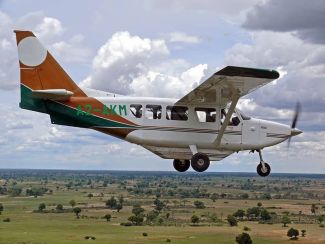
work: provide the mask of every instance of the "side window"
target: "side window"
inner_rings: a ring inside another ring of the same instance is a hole
[[[199,122],[215,122],[216,120],[216,109],[212,108],[195,108],[195,113],[196,111],[197,118]]]
[[[166,111],[166,119],[169,120],[176,120],[187,121],[188,119],[188,108],[184,106],[167,106]]]
[[[136,118],[141,118],[142,116],[142,105],[140,104],[131,104],[130,107],[131,116],[135,117]]]
[[[233,113],[228,124],[228,126],[238,126],[240,124],[240,120],[236,112],[233,112]],[[224,109],[222,109],[221,112],[221,117],[220,121],[222,125],[224,121],[227,113],[228,111]]]
[[[162,106],[160,105],[146,105],[145,116],[148,119],[161,119],[162,110]]]

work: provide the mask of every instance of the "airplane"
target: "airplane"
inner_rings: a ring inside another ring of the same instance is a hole
[[[164,159],[173,159],[173,167],[180,172],[186,172],[190,167],[197,172],[203,172],[207,170],[211,161],[220,161],[235,152],[248,150],[252,152],[258,152],[260,161],[257,166],[257,173],[263,177],[268,176],[271,171],[271,166],[262,159],[262,149],[276,145],[286,140],[290,143],[291,138],[303,132],[295,127],[301,110],[298,103],[291,126],[270,121],[253,118],[245,114],[235,106],[240,98],[269,83],[279,78],[279,73],[274,70],[229,66],[221,69],[180,99],[124,96],[108,92],[91,89],[81,89],[69,76],[31,31],[15,30],[17,43],[20,72],[20,87],[21,95],[20,108],[43,113],[49,114],[52,124],[86,128],[95,130],[141,146]]]

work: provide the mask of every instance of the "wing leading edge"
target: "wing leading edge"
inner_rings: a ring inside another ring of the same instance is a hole
[[[227,66],[214,74],[209,78],[182,98],[175,103],[178,104],[207,104],[221,106],[226,106],[227,103],[233,101],[233,97],[242,97],[264,85],[274,80],[279,78],[279,73],[274,70],[269,70],[250,68],[230,66]]]

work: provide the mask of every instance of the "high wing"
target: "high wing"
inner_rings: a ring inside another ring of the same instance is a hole
[[[274,70],[268,70],[251,68],[228,66],[224,68],[217,72],[189,93],[175,103],[178,104],[186,104],[205,105],[203,104],[215,105],[224,107],[228,103],[233,101],[233,97],[242,97],[264,85],[278,78],[279,78],[279,73]]]

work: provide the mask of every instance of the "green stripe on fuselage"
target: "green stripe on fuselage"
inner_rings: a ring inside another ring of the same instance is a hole
[[[128,125],[117,122],[112,120],[106,119],[96,116],[92,114],[88,114],[84,116],[77,115],[77,110],[66,105],[53,101],[48,101],[47,106],[49,113],[51,117],[52,123],[57,124],[88,128],[93,126],[106,127],[116,127],[129,128],[133,128],[133,126]]]
[[[101,118],[92,114],[84,116],[77,115],[77,110],[62,103],[54,101],[49,100],[45,100],[39,99],[32,97],[31,93],[31,89],[21,84],[21,98],[20,107],[24,109],[45,113],[49,114],[51,118],[52,123],[55,124],[87,128],[95,126],[106,127],[112,127],[133,128],[133,126],[128,125],[107,119]]]

